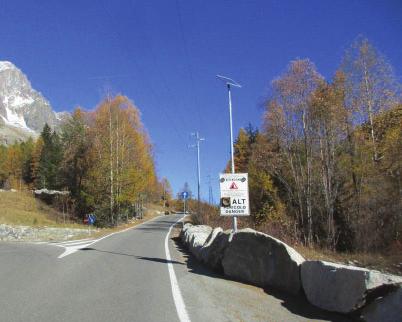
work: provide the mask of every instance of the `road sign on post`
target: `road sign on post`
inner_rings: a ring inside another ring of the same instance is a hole
[[[183,213],[186,214],[186,200],[188,199],[189,193],[187,191],[183,191],[181,195],[183,200]]]
[[[248,173],[237,173],[235,174],[220,174],[220,192],[221,196],[220,203],[220,210],[221,216],[250,216],[249,207],[248,178]]]
[[[96,220],[96,216],[93,214],[89,214],[88,217],[88,224],[90,225],[94,225],[94,224]]]

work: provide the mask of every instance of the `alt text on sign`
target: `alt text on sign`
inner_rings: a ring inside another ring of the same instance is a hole
[[[246,216],[250,215],[249,210],[248,176],[248,173],[237,173],[235,174],[220,174],[220,212],[222,216]]]

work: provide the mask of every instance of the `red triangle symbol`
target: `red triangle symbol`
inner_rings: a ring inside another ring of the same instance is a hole
[[[232,182],[231,187],[230,185],[230,189],[238,189],[238,188],[235,182]]]

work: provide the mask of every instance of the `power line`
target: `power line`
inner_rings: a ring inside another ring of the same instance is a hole
[[[176,11],[178,16],[179,30],[180,28],[181,37],[181,41],[182,41],[187,64],[186,64],[188,72],[190,78],[190,82],[192,87],[192,91],[194,94],[194,100],[198,118],[200,127],[202,124],[199,101],[198,102],[198,97],[196,94],[194,80],[192,67],[191,66],[189,56],[190,58],[188,47],[188,43],[185,36],[184,32],[183,23],[182,17],[180,9],[180,5],[179,0],[175,0],[176,7]]]
[[[155,51],[153,50],[154,46],[152,44],[151,37],[146,37],[147,42],[146,40],[148,51],[153,61],[153,65],[158,74],[162,84],[166,92],[167,92],[171,99],[173,98],[173,103],[176,107],[178,101],[173,94],[172,90],[168,84],[169,84],[161,70],[158,66],[159,66],[158,61],[156,58]],[[183,118],[181,114],[175,114],[176,118],[181,128],[184,128],[184,125],[187,124]],[[143,15],[147,14],[144,11]],[[136,12],[135,9],[134,12]],[[145,19],[148,20],[150,19]]]
[[[177,118],[175,119],[171,117],[164,104],[162,104],[159,95],[153,86],[153,82],[150,82],[146,76],[146,74],[142,67],[138,63],[135,59],[133,61],[135,68],[141,77],[148,86],[147,87],[156,101],[163,115],[169,122],[169,127],[173,129],[178,139],[182,142],[185,140],[184,135],[180,134],[176,122]],[[103,6],[104,10],[109,17],[111,22],[116,26],[115,21],[108,10]],[[189,154],[186,153],[184,145],[179,147],[180,151],[184,152],[182,157],[187,158]],[[126,51],[124,47],[120,47],[127,58],[131,59],[130,54]],[[114,35],[116,39],[120,38],[117,32],[115,32],[115,28],[111,28]],[[162,83],[169,91],[169,87],[166,84],[166,82],[163,77]],[[183,121],[181,125],[185,124]],[[179,127],[183,128],[184,126]]]
[[[148,84],[148,86],[147,86],[150,91],[152,95],[156,100],[165,117],[169,120],[170,124],[180,141],[183,141],[183,137],[178,130],[174,120],[169,114],[166,110],[164,104],[161,104],[161,101],[156,91],[153,87],[151,82],[147,82],[146,74],[135,59],[133,61],[136,69],[139,73],[140,74],[142,79],[145,80]],[[104,11],[108,16],[112,24],[115,21],[108,10],[103,6]],[[120,38],[118,34],[118,33],[115,32],[115,28],[112,28],[112,32],[115,36],[116,40]],[[131,58],[129,54],[124,48],[125,47],[120,47],[124,50],[123,51],[127,58]]]

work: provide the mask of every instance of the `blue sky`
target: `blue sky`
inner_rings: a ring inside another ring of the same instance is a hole
[[[250,123],[259,127],[263,110],[261,105],[268,92],[270,81],[282,73],[290,61],[297,58],[310,58],[316,65],[320,73],[329,80],[338,66],[344,51],[359,34],[366,36],[391,62],[400,81],[402,72],[402,0],[368,1],[267,1],[231,1],[227,0],[201,1],[182,0],[162,1],[105,1],[75,0],[65,1],[43,0],[0,0],[0,60],[10,60],[26,73],[34,88],[42,92],[56,111],[71,110],[78,105],[92,110],[107,92],[124,94],[134,101],[141,111],[143,121],[154,145],[158,174],[167,177],[177,192],[187,180],[196,195],[196,153],[187,147],[191,142],[190,133],[198,130],[207,141],[201,143],[202,198],[208,199],[207,175],[211,175],[215,200],[218,194],[218,174],[225,166],[230,154],[228,122],[227,93],[223,85],[215,78],[216,74],[228,75],[241,83],[244,87],[233,92],[234,132]]]

